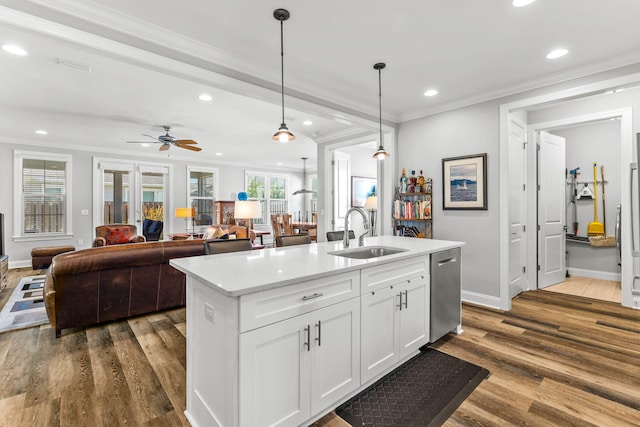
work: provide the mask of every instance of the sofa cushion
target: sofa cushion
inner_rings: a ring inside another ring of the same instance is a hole
[[[125,227],[106,227],[106,234],[105,239],[107,245],[111,245],[129,243],[131,237],[130,234],[130,229]]]

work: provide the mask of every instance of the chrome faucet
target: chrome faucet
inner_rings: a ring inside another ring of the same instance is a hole
[[[365,211],[361,208],[356,207],[352,207],[346,212],[345,217],[343,245],[346,249],[350,244],[349,237],[349,233],[348,222],[350,214],[355,211],[360,213],[363,218],[363,223],[365,230],[363,234],[359,236],[358,241],[359,246],[364,246],[364,237],[369,231],[369,226],[368,222],[369,220]]]

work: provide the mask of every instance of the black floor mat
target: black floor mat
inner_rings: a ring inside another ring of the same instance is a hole
[[[353,426],[373,426],[378,427],[393,426],[412,427],[439,426],[454,413],[456,409],[469,395],[482,380],[488,377],[490,371],[433,349],[427,349],[387,375],[352,399],[336,409],[338,415]]]

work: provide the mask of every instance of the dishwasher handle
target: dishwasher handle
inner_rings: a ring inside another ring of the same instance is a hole
[[[439,261],[438,262],[438,267],[442,266],[446,264],[457,262],[457,257],[452,257],[445,260]]]

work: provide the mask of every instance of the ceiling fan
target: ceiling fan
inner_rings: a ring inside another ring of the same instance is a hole
[[[171,127],[169,126],[162,126],[166,133],[157,137],[152,136],[147,134],[142,134],[142,135],[153,139],[155,143],[160,143],[162,144],[159,149],[161,151],[165,151],[169,149],[172,144],[178,147],[194,151],[201,151],[201,148],[193,146],[198,143],[194,140],[188,139],[177,139],[173,136],[169,134]],[[146,141],[127,141],[127,143],[149,143]]]

